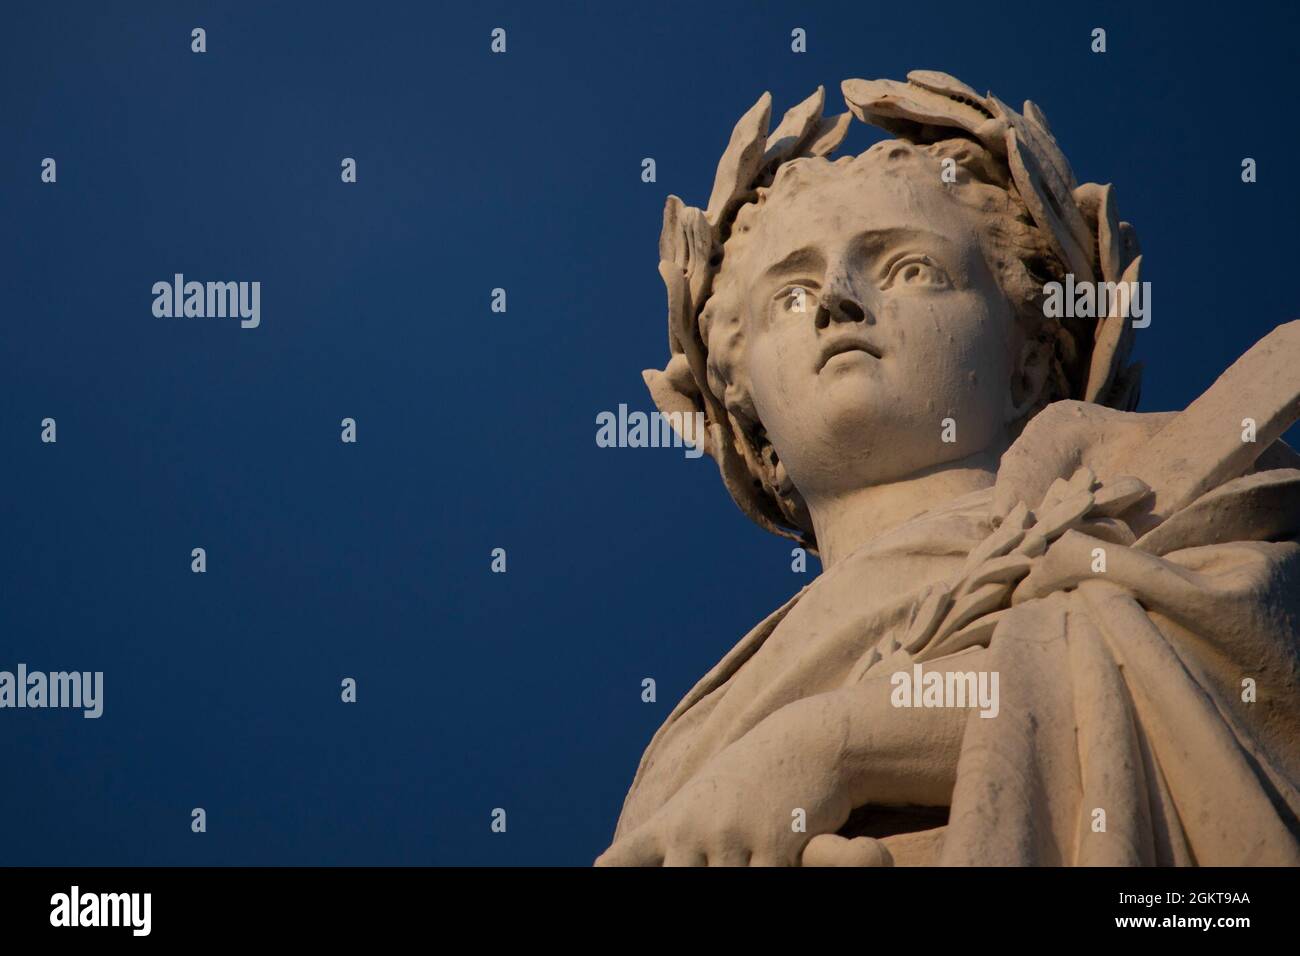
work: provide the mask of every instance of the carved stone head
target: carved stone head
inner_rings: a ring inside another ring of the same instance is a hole
[[[804,495],[841,493],[858,486],[890,482],[1006,444],[1034,413],[1054,401],[1073,397],[1129,409],[1137,403],[1138,369],[1124,366],[1132,337],[1123,316],[1084,320],[1045,318],[1042,287],[1073,272],[1077,281],[1136,281],[1140,261],[1131,228],[1116,221],[1111,187],[1077,185],[1038,108],[1027,102],[1024,116],[941,73],[910,73],[908,83],[847,81],[843,91],[854,115],[896,134],[857,156],[828,159],[847,131],[849,114],[822,120],[821,89],[767,134],[770,98],[765,95],[736,126],[705,212],[668,199],[659,268],[668,287],[671,360],[665,371],[644,373],[661,411],[704,411],[708,425],[707,447],[738,505],[764,527],[816,547]]]

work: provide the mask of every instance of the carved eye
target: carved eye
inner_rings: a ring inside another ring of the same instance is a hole
[[[815,313],[817,309],[817,291],[809,285],[799,284],[786,285],[774,296],[779,308],[782,312],[798,315]]]
[[[948,275],[941,266],[930,257],[925,255],[908,255],[900,258],[892,264],[885,278],[883,287],[888,288],[895,285],[917,288],[945,288],[951,285]]]

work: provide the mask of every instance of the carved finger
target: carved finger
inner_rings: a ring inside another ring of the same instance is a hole
[[[888,850],[880,841],[865,836],[849,839],[833,834],[823,834],[814,837],[804,849],[800,864],[805,867],[832,867],[893,866],[893,860]]]
[[[657,836],[647,828],[642,827],[618,841],[595,861],[595,866],[657,866],[662,864],[663,857]]]
[[[703,867],[708,865],[708,859],[703,851],[696,847],[688,845],[670,847],[664,857],[663,867]]]
[[[747,849],[739,846],[730,846],[710,852],[708,858],[708,867],[744,867],[750,865],[751,852]]]

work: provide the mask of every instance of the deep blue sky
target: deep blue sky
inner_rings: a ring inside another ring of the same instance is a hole
[[[0,864],[586,864],[605,847],[643,746],[677,699],[753,624],[808,580],[789,571],[789,544],[752,527],[727,498],[711,462],[668,450],[597,449],[594,416],[621,403],[650,410],[639,372],[667,358],[656,244],[665,195],[703,205],[733,123],[766,88],[778,114],[823,83],[837,112],[840,80],[940,68],[1016,106],[1028,96],[1043,106],[1080,179],[1116,183],[1121,216],[1137,225],[1153,290],[1154,321],[1136,346],[1147,367],[1142,410],[1183,407],[1268,328],[1300,315],[1296,291],[1295,13],[1254,5],[1240,13],[1138,10],[1127,4],[820,3],[468,4],[169,2],[9,3],[0,18],[0,450],[0,668],[104,670],[105,715],[0,710]],[[262,281],[262,324],[154,318],[150,286],[177,271],[196,279]],[[341,157],[358,158],[359,183],[340,183]],[[508,29],[508,54],[489,54],[489,31]],[[339,703],[342,677],[359,680],[359,703]],[[1107,28],[1109,53],[1089,52],[1091,27]],[[1241,157],[1258,159],[1259,183],[1240,183]],[[357,445],[338,441],[343,416],[359,421]],[[490,289],[508,289],[508,313],[488,311]],[[508,574],[489,573],[489,553],[507,547]],[[794,26],[808,29],[809,53],[788,51]],[[58,184],[38,181],[43,157],[58,159]],[[507,834],[489,832],[491,808],[508,809]],[[193,26],[207,28],[208,53],[189,52]],[[58,419],[58,444],[39,442],[44,417]],[[194,546],[208,549],[208,573],[189,572]],[[208,810],[208,833],[190,833],[194,806]],[[640,160],[655,157],[659,182],[641,183]],[[658,680],[658,703],[640,701],[644,676]],[[848,143],[860,150],[875,137],[859,126]]]

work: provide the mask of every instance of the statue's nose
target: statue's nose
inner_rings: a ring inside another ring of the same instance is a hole
[[[816,319],[819,328],[826,328],[833,322],[861,323],[869,325],[874,323],[874,318],[856,293],[846,281],[832,281],[822,298]]]

